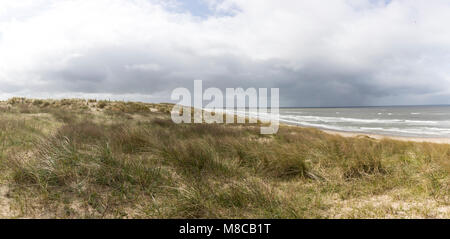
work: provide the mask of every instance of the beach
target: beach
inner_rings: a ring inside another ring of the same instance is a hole
[[[387,139],[403,141],[408,142],[423,142],[443,144],[450,144],[450,138],[438,137],[415,137],[397,136],[383,135],[379,134],[375,134],[356,132],[348,132],[328,130],[317,128],[315,128],[319,130],[328,134],[334,135],[338,135],[344,137],[355,137],[353,138],[367,137],[378,140]],[[286,124],[280,124],[280,125],[285,127],[308,128],[313,128],[315,127],[308,127]]]
[[[357,107],[335,108],[284,108],[279,111],[280,122],[291,126],[308,127],[317,128],[331,134],[337,134],[346,137],[365,136],[377,139],[387,138],[404,141],[443,143],[450,143],[450,106],[385,106],[383,107]]]
[[[260,135],[259,124],[175,124],[170,115],[172,105],[151,103],[73,99],[53,100],[14,98],[0,104],[0,122],[2,145],[2,186],[0,190],[0,218],[185,218],[263,218],[267,217],[286,218],[450,218],[448,182],[450,145],[433,143],[449,143],[448,139],[394,136],[390,137],[375,134],[355,133],[322,130],[318,127],[281,124],[276,135]],[[435,142],[427,144],[419,141]],[[397,140],[378,140],[388,138]]]
[[[411,137],[393,136],[381,135],[364,133],[356,132],[344,132],[328,130],[321,130],[329,134],[339,135],[345,137],[358,137],[365,136],[376,139],[380,140],[381,139],[390,139],[403,141],[422,142],[436,143],[443,144],[450,144],[450,138],[439,138],[417,137]]]

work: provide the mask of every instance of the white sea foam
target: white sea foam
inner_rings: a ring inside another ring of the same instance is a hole
[[[296,120],[300,122],[322,122],[331,123],[348,122],[361,123],[384,124],[400,124],[423,125],[436,125],[440,123],[450,124],[450,120],[449,122],[440,121],[442,122],[435,121],[421,120],[413,120],[391,119],[366,119],[356,118],[334,117],[308,116],[285,115],[280,115],[280,118],[285,119],[291,119]]]
[[[401,110],[397,111],[389,111],[384,113],[358,109],[349,108],[344,111],[337,111],[330,109],[318,109],[280,110],[279,119],[280,121],[288,124],[332,130],[350,132],[355,132],[381,134],[399,136],[448,137],[450,137],[450,108],[446,108],[441,112],[437,111],[432,114],[417,112],[405,112]],[[270,120],[274,115],[267,113],[248,112],[242,109],[237,111],[238,116],[258,117],[262,120]],[[414,118],[407,118],[411,115],[415,115]],[[370,119],[370,115],[376,116]]]

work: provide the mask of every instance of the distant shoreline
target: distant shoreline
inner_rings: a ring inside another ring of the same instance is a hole
[[[406,107],[443,107],[450,106],[450,104],[429,104],[427,105],[383,105],[363,106],[323,106],[319,107],[311,106],[300,106],[296,107],[292,106],[282,107],[278,107],[281,109],[331,109],[350,108],[387,108]]]
[[[339,135],[345,137],[352,137],[365,136],[379,140],[384,139],[390,139],[402,141],[421,142],[435,143],[444,144],[450,144],[450,138],[436,137],[422,137],[396,136],[376,134],[371,133],[357,132],[338,131],[319,128],[313,127],[307,127],[298,125],[286,124],[284,123],[280,125],[292,127],[310,128],[314,128],[319,130],[328,134],[337,135]]]
[[[371,138],[380,139],[391,139],[403,141],[424,142],[435,143],[446,144],[450,144],[450,138],[428,137],[417,137],[399,136],[395,136],[383,135],[366,133],[354,132],[343,132],[339,131],[327,130],[319,129],[326,133],[330,134],[339,135],[345,137],[367,136]]]

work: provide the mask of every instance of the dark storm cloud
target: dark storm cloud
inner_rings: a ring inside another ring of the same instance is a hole
[[[193,88],[193,80],[203,80],[204,87],[280,88],[280,102],[282,106],[344,106],[357,105],[450,103],[450,83],[448,63],[450,59],[450,32],[442,28],[442,22],[449,18],[450,5],[444,1],[436,1],[430,4],[408,1],[333,1],[328,9],[309,1],[290,1],[282,5],[275,1],[265,1],[264,5],[256,1],[229,0],[210,3],[208,17],[199,18],[179,11],[172,12],[153,1],[100,0],[96,1],[61,1],[43,0],[31,7],[15,6],[14,12],[26,11],[20,15],[28,17],[14,21],[0,20],[0,78],[3,95],[39,95],[44,92],[49,96],[61,94],[90,95],[128,97],[132,95],[156,95],[159,101],[168,101],[172,90],[178,87]],[[8,19],[4,14],[0,10],[0,19]],[[86,16],[80,20],[78,16],[82,13]],[[234,14],[225,14],[229,10]]]
[[[376,81],[377,68],[356,72],[350,72],[340,69],[336,65],[314,63],[306,64],[302,69],[294,70],[276,66],[285,64],[281,61],[274,60],[262,61],[254,61],[237,56],[203,57],[177,52],[160,52],[148,49],[144,51],[139,47],[134,49],[126,48],[111,48],[98,50],[91,52],[87,55],[75,58],[67,63],[66,67],[59,71],[42,73],[45,83],[38,86],[40,90],[59,92],[63,91],[95,93],[134,94],[152,94],[160,92],[170,93],[174,88],[181,87],[192,89],[194,79],[203,80],[204,88],[216,87],[221,89],[243,87],[268,88],[275,87],[280,88],[281,100],[284,106],[340,106],[373,104],[369,99],[406,94],[431,94],[440,90],[439,85],[427,84],[402,84],[395,86],[387,86]],[[189,62],[172,60],[177,59],[189,58]]]

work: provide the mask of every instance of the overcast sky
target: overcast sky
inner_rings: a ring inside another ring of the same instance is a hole
[[[450,104],[450,0],[392,0],[331,0],[327,1],[305,0],[19,0],[0,0],[0,98],[19,96],[46,98],[51,97],[77,97],[104,98],[160,102],[169,101],[171,91],[177,87],[192,87],[194,80],[203,80],[205,87],[276,87],[280,88],[280,105],[285,106],[331,106],[421,104]]]

